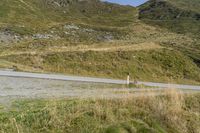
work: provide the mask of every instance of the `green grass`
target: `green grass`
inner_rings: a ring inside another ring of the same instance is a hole
[[[93,76],[119,78],[125,78],[128,72],[131,72],[132,76],[140,80],[167,82],[171,82],[194,83],[199,82],[199,68],[200,64],[199,33],[199,20],[186,21],[182,21],[183,18],[196,18],[195,14],[198,13],[195,4],[196,0],[192,0],[188,5],[194,5],[194,9],[190,11],[186,7],[185,1],[165,2],[165,8],[159,5],[151,7],[152,1],[138,8],[127,6],[122,6],[114,4],[102,3],[98,1],[88,0],[84,2],[70,1],[68,6],[67,1],[57,0],[57,2],[65,3],[59,7],[47,0],[28,0],[24,1],[16,0],[3,0],[0,5],[0,31],[7,31],[25,37],[29,38],[12,44],[6,44],[0,45],[0,49],[1,59],[0,66],[11,68],[18,65],[20,71],[31,71],[44,72],[49,72],[71,74],[89,76]],[[107,52],[103,51],[94,52],[88,50],[84,52],[79,47],[79,51],[66,51],[58,52],[55,50],[60,50],[75,46],[86,46],[94,48],[114,46],[119,46],[126,45],[130,46],[140,44],[140,43],[160,45],[169,50],[143,50],[139,51],[131,50],[127,51],[119,49]],[[34,39],[30,36],[37,33],[57,35],[62,38],[56,39]],[[73,24],[81,28],[78,30],[71,29],[66,30],[64,26]],[[185,11],[179,19],[173,19],[183,10]],[[113,40],[109,41],[103,38],[107,35],[111,35]],[[66,35],[65,32],[70,32],[76,35]],[[94,31],[90,33],[84,31],[85,29]],[[139,12],[143,9],[148,12]],[[3,56],[7,54],[11,56]],[[159,20],[154,22],[154,19]],[[49,48],[52,51],[48,52]],[[162,18],[160,22],[160,17]],[[35,54],[30,53],[35,52]]]
[[[145,21],[147,24],[156,25],[163,27],[174,32],[176,32],[180,34],[189,34],[189,35],[198,37],[199,35],[199,29],[200,25],[199,24],[199,20],[200,12],[198,7],[199,3],[197,0],[192,0],[189,2],[181,0],[174,0],[162,1],[150,0],[150,1],[143,5],[139,8],[139,17],[140,19]]]
[[[99,26],[105,25],[104,26],[116,27],[115,26],[119,27],[123,27],[132,23],[135,19],[136,9],[132,7],[124,6],[120,6],[112,4],[106,4],[98,1],[94,1],[88,0],[84,2],[73,1],[73,2],[61,7],[56,6],[56,5],[48,0],[47,1],[43,0],[2,0],[0,6],[0,19],[1,17],[0,23],[2,23],[1,27],[8,28],[12,31],[18,33],[27,34],[32,33],[43,32],[56,25],[68,23],[82,23]],[[65,2],[67,1],[58,0],[58,2]],[[21,32],[21,26],[24,29]]]
[[[32,55],[26,54],[2,57],[3,59],[30,67],[41,68],[41,70],[48,72],[64,73],[68,74],[93,76],[104,77],[118,78],[125,79],[129,71],[132,78],[139,80],[153,81],[174,82],[172,81],[178,82],[182,81],[183,82],[192,80],[198,82],[200,81],[199,73],[200,69],[189,58],[183,55],[177,51],[165,49],[159,50],[153,50],[135,51],[97,52],[93,51],[81,52],[69,52],[53,53],[41,55]]]
[[[190,10],[195,12],[200,13],[200,9],[199,8],[200,4],[198,0],[193,0],[189,1],[185,0],[175,0],[177,1],[171,0],[167,0],[176,6],[184,10]]]
[[[199,66],[199,61],[200,57],[199,52],[200,54],[199,44],[200,40],[199,39],[200,22],[199,17],[200,15],[199,4],[198,0],[193,0],[189,1],[185,0],[172,0],[162,1],[150,0],[150,1],[139,7],[139,16],[140,20],[141,20],[147,24],[157,27],[166,29],[173,32],[186,35],[190,37],[195,41],[189,43],[189,42],[181,44],[179,42],[175,41],[170,41],[174,43],[174,46],[173,44],[169,47],[171,47],[178,50],[182,52],[188,56]],[[170,45],[170,42],[166,43],[164,44],[166,45]]]
[[[200,125],[200,109],[199,111],[200,101],[199,94],[183,95],[175,91],[168,91],[165,96],[137,97],[138,98],[128,97],[121,99],[106,100],[106,99],[93,100],[89,99],[81,100],[77,99],[65,100],[31,100],[17,101],[6,111],[0,111],[0,131],[5,133],[16,132],[28,132],[32,133],[49,132],[88,133],[86,132],[95,133],[101,132],[110,133],[166,133],[170,132],[183,133],[198,133]]]

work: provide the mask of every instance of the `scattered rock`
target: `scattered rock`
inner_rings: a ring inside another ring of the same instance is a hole
[[[86,32],[94,32],[96,30],[84,28],[83,31]]]
[[[5,44],[14,43],[19,41],[22,40],[22,37],[18,35],[10,33],[11,32],[6,31],[2,31],[1,33],[0,31],[0,44]]]
[[[48,39],[53,37],[53,35],[47,34],[35,34],[31,37],[34,39]]]
[[[65,25],[64,28],[65,29],[71,30],[70,29],[74,30],[78,30],[81,29],[77,26],[73,24],[69,25]]]
[[[34,39],[47,39],[54,38],[52,39],[57,39],[61,38],[57,35],[47,34],[41,34],[37,33],[39,34],[35,34],[31,37]]]
[[[114,36],[110,34],[105,34],[107,35],[100,35],[97,37],[98,41],[110,41],[114,40]]]

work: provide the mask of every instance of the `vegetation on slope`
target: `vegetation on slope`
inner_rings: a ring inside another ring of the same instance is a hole
[[[200,20],[200,11],[196,12],[192,10],[193,9],[197,9],[193,5],[197,4],[196,7],[200,3],[195,0],[190,1],[189,3],[181,0],[166,0],[168,1],[160,0],[150,0],[150,1],[141,6],[140,9],[139,18],[145,20],[147,23],[154,24],[161,26],[178,33],[191,33],[197,35],[195,36],[199,36],[200,26],[199,24]],[[186,8],[185,7],[186,4],[193,7],[190,11],[190,9]]]
[[[194,42],[193,43],[176,46],[171,46],[174,48],[184,53],[193,59],[195,63],[199,66],[200,58],[200,54],[199,56],[200,50],[200,45],[199,47],[200,42],[199,38],[200,34],[200,18],[199,1],[197,0],[193,0],[189,1],[185,0],[165,0],[167,1],[161,0],[150,0],[150,1],[139,7],[139,17],[142,21],[146,23],[154,26],[158,26],[161,28],[165,28],[171,31],[175,32],[179,34],[185,34],[193,38]],[[165,44],[168,45],[170,44]]]
[[[199,81],[198,74],[200,70],[196,65],[200,66],[200,51],[198,34],[199,28],[199,14],[198,9],[189,11],[184,4],[185,1],[164,1],[152,0],[141,6],[138,11],[137,8],[102,2],[98,0],[58,0],[54,1],[50,0],[3,0],[0,4],[0,35],[0,58],[2,67],[16,68],[23,71],[58,72],[69,74],[97,76],[104,76],[116,78],[124,78],[129,71],[132,73],[133,77],[143,80],[159,81],[180,80],[190,80]],[[184,19],[193,19],[189,23],[185,23]],[[193,0],[190,4],[192,6],[197,0]],[[160,50],[161,47],[169,50]],[[156,56],[161,56],[158,58],[153,58]]]
[[[26,65],[27,66],[41,69],[42,71],[64,73],[78,75],[84,75],[106,77],[121,78],[125,78],[129,71],[133,78],[140,80],[165,81],[169,82],[170,81],[193,80],[199,82],[200,80],[200,71],[198,67],[188,58],[180,53],[176,51],[164,49],[152,50],[126,51],[88,51],[60,52],[56,53],[52,52],[48,54],[38,54],[34,55],[28,54],[16,55],[12,55],[4,57],[3,59],[20,64]]]
[[[133,7],[114,5],[116,4],[110,4],[101,2],[98,0],[86,0],[82,1],[76,0],[71,1],[67,0],[59,0],[55,1],[47,0],[2,0],[0,4],[0,25],[1,27],[10,29],[20,33],[23,31],[27,31],[26,33],[38,32],[47,30],[53,26],[60,24],[69,23],[71,22],[76,23],[84,23],[93,25],[116,26],[124,26],[131,23],[134,19],[134,15],[136,11]]]
[[[168,0],[169,2],[173,4],[179,8],[183,9],[184,10],[188,10],[198,13],[200,13],[200,8],[199,10],[200,4],[198,0],[189,0],[191,1],[185,0]]]
[[[49,100],[27,101],[21,101],[15,102],[11,109],[6,111],[0,110],[0,132],[10,133],[11,132],[63,132],[72,133],[77,132],[86,133],[88,132],[93,133],[122,133],[120,132],[129,133],[139,133],[143,132],[154,133],[166,133],[170,132],[181,133],[199,133],[200,125],[200,112],[199,108],[200,104],[200,99],[199,94],[194,95],[192,94],[185,96],[175,91],[169,91],[163,96],[153,96],[131,97],[125,97],[121,99],[116,99],[108,100],[104,99],[100,100],[89,100],[91,99],[83,100]]]

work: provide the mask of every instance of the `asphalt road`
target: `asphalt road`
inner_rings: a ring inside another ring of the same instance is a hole
[[[30,73],[24,72],[6,71],[0,70],[0,76],[11,77],[28,78],[45,79],[55,80],[68,81],[88,82],[93,83],[98,83],[115,84],[126,84],[126,80],[117,80],[113,79],[99,78],[83,77],[77,76],[70,76],[54,74],[48,74]],[[165,88],[182,89],[195,90],[200,91],[200,86],[189,85],[173,84],[162,83],[144,82],[138,82],[138,84],[142,84],[146,86],[160,88]]]

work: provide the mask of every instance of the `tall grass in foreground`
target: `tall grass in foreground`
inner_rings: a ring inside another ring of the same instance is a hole
[[[61,132],[70,133],[94,133],[98,132],[115,133],[186,133],[200,133],[200,94],[182,94],[174,90],[168,90],[162,95],[139,96],[132,96],[128,93],[124,98],[114,99],[85,99],[51,100],[23,101],[15,102],[11,109],[7,112],[1,111],[0,116],[0,132],[5,133],[10,133],[14,132],[23,133],[40,132],[63,133]]]

